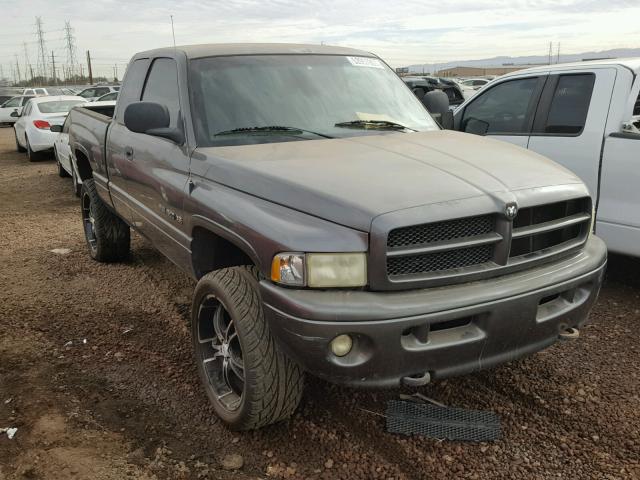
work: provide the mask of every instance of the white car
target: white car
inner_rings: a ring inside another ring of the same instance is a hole
[[[51,150],[58,134],[50,130],[51,125],[62,125],[70,109],[85,102],[83,98],[76,96],[47,96],[30,99],[23,110],[22,115],[10,114],[18,118],[14,125],[16,147],[19,152],[27,152],[30,161],[37,160],[39,152]]]
[[[103,85],[86,88],[77,94],[82,97],[87,101],[93,101],[107,94],[114,92],[118,92],[121,86],[114,86]]]
[[[30,99],[34,98],[33,96],[25,95],[20,95],[12,98],[7,101],[0,106],[0,125],[5,124],[14,124],[17,120],[17,116],[11,116],[11,114],[15,112],[19,115],[21,115],[23,108]]]
[[[100,97],[95,100],[95,102],[107,102],[116,101],[118,97],[119,91],[114,91]]]

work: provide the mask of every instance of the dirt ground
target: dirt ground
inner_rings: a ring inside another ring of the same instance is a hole
[[[72,195],[70,179],[59,178],[52,158],[32,164],[15,151],[13,129],[2,128],[0,140],[0,427],[18,427],[13,440],[0,433],[0,479],[196,479],[200,478],[371,479],[512,479],[582,478],[607,479],[640,479],[640,261],[612,255],[605,285],[590,322],[577,341],[559,343],[536,355],[483,373],[434,383],[419,391],[448,405],[493,410],[502,417],[503,439],[494,443],[472,444],[397,436],[384,432],[385,401],[397,397],[400,391],[356,391],[309,378],[300,409],[290,421],[255,432],[231,433],[217,421],[197,381],[188,332],[189,307],[193,283],[138,236],[134,236],[132,259],[126,264],[102,265],[89,260],[81,229],[78,200]],[[221,460],[229,453],[243,456],[243,469],[232,472],[222,469]],[[67,254],[53,253],[53,249],[70,249]]]

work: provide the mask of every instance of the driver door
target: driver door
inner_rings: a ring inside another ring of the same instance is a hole
[[[468,104],[455,114],[454,126],[456,130],[474,134],[490,136],[526,148],[529,142],[533,121],[540,96],[548,75],[544,74],[517,78],[506,80],[476,94]]]

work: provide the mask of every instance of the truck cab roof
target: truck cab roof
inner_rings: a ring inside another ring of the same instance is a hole
[[[636,74],[640,74],[640,57],[634,57],[630,58],[618,58],[597,60],[593,60],[578,62],[564,63],[552,65],[543,65],[522,70],[519,70],[510,74],[505,75],[499,78],[504,78],[509,76],[513,76],[538,72],[552,72],[561,70],[580,69],[586,69],[594,67],[605,67],[609,66],[619,67],[623,67],[630,70]]]
[[[217,56],[286,54],[297,55],[303,54],[322,55],[347,55],[375,57],[373,53],[351,48],[320,45],[275,43],[224,43],[222,44],[202,44],[160,48],[141,52],[135,55],[135,58],[151,57],[170,54],[177,51],[183,53],[189,59]]]

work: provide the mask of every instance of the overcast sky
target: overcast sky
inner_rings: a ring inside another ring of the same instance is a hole
[[[91,51],[97,72],[111,72],[115,63],[121,69],[136,51],[172,44],[169,15],[174,15],[176,40],[177,44],[228,42],[272,42],[323,43],[356,47],[375,52],[395,67],[418,63],[485,58],[500,55],[545,55],[550,41],[561,42],[562,52],[570,53],[626,47],[640,47],[640,0],[507,0],[503,1],[461,0],[452,1],[434,0],[326,0],[225,0],[221,1],[135,0],[126,2],[109,0],[0,0],[2,23],[0,30],[0,62],[6,76],[18,53],[21,69],[25,65],[23,42],[27,42],[30,63],[36,63],[35,15],[42,16],[49,62],[52,49],[57,63],[66,63],[66,53],[63,28],[66,19],[71,22],[79,55],[84,61],[86,49]]]

